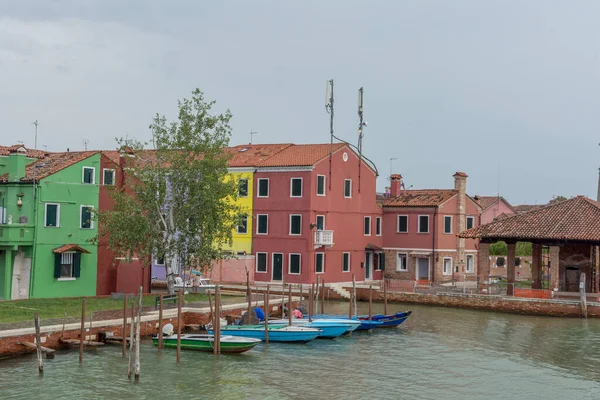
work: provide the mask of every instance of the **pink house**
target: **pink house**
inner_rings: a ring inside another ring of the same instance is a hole
[[[401,175],[391,175],[390,197],[382,202],[383,214],[383,244],[386,262],[385,269],[386,275],[398,279],[440,282],[462,279],[472,280],[476,279],[477,247],[475,240],[458,238],[457,234],[467,229],[478,226],[481,208],[478,203],[466,194],[466,186],[467,174],[458,171],[454,176],[454,189],[412,190],[402,190]]]
[[[496,219],[513,215],[517,213],[513,207],[501,196],[477,196],[477,195],[472,198],[481,206],[482,211],[480,217],[480,224],[484,225],[494,221]]]
[[[330,144],[292,145],[259,163],[255,169],[253,209],[254,229],[252,246],[256,264],[254,277],[256,281],[279,283],[315,283],[317,275],[327,283],[351,281],[354,274],[357,281],[381,279],[385,261],[382,247],[382,216],[375,199],[376,185],[376,170],[344,143],[336,143],[332,148]]]

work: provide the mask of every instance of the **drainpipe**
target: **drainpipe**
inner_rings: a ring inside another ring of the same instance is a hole
[[[41,186],[38,190],[38,182],[34,181],[33,191],[34,197],[33,201],[34,223],[33,250],[32,251],[32,260],[30,268],[29,294],[28,298],[32,298],[33,295],[36,259],[37,242],[38,230],[39,230],[38,223],[38,205],[37,207],[38,199],[38,191],[41,191]]]
[[[436,258],[435,250],[436,228],[436,221],[438,209],[437,205],[434,210],[433,226],[432,245],[432,262],[433,266],[430,270],[431,282],[435,282],[435,274]]]

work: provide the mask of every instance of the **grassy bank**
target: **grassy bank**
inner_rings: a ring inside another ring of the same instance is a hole
[[[29,320],[33,320],[34,313],[37,312],[41,319],[66,318],[76,318],[81,316],[81,298],[53,298],[51,299],[32,299],[12,301],[0,301],[0,323],[25,321]],[[100,311],[123,310],[123,299],[112,299],[109,297],[94,297],[86,299],[86,316]],[[188,294],[184,296],[185,303],[188,303],[206,300],[207,296],[203,294]],[[156,294],[144,295],[142,301],[143,306],[154,306],[156,297]],[[137,297],[135,301],[137,305]],[[129,304],[131,305],[131,298]]]

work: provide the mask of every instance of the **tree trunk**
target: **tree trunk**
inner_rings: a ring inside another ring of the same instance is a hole
[[[175,272],[173,266],[171,254],[165,254],[164,259],[165,263],[167,283],[168,293],[171,295],[175,294]],[[173,241],[173,237],[169,232],[165,232],[164,236],[166,245],[165,248],[170,249]]]
[[[141,285],[139,288],[137,316],[135,338],[136,345],[135,348],[135,371],[134,376],[136,381],[139,380],[140,372],[140,345],[139,347],[140,339],[140,329],[142,309],[142,302],[143,288]],[[160,326],[159,329],[163,329]]]

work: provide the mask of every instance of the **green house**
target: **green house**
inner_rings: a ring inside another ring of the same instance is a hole
[[[92,296],[96,295],[97,259],[97,246],[88,243],[88,239],[96,236],[97,230],[93,216],[94,210],[98,209],[99,194],[100,152],[85,152],[45,153],[16,146],[0,149],[0,299],[44,298],[53,297]]]

